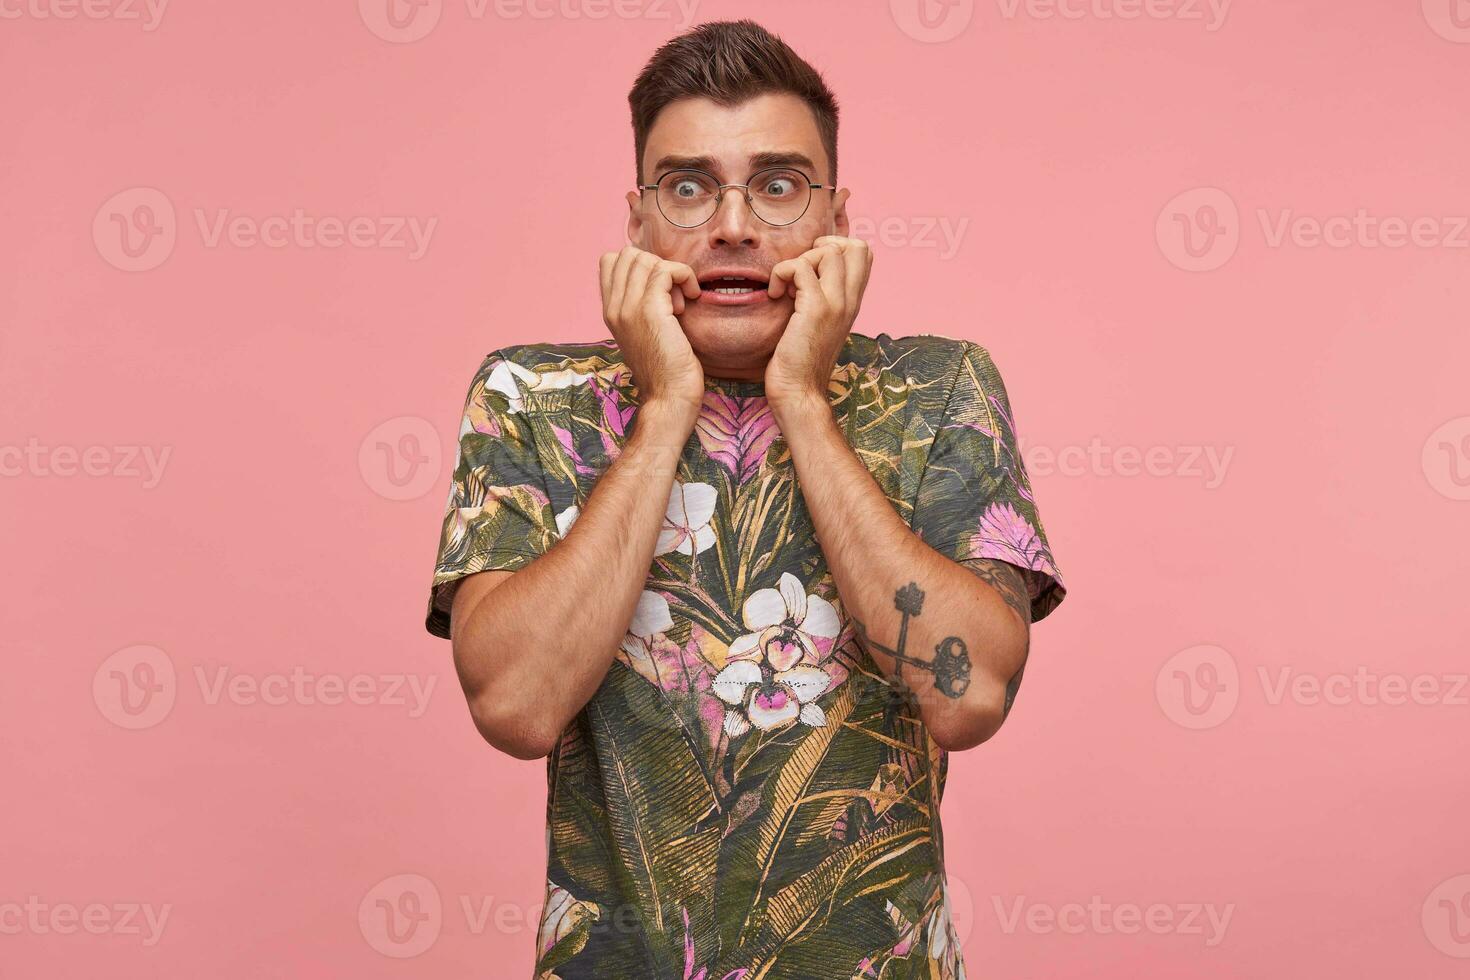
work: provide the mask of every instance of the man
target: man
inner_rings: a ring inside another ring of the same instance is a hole
[[[1005,387],[984,347],[940,336],[874,337],[852,331],[873,258],[864,242],[848,237],[847,190],[836,188],[837,104],[818,74],[776,37],[744,21],[705,24],[659,49],[630,92],[639,186],[629,194],[628,247],[600,259],[603,313],[612,338],[580,344],[524,343],[488,354],[470,385],[426,625],[452,641],[455,664],[477,728],[492,745],[523,760],[548,756],[548,883],[537,948],[537,977],[690,980],[964,977],[945,881],[939,808],[949,753],[993,736],[1010,708],[1029,649],[1029,628],[1065,595],[1020,457]]]

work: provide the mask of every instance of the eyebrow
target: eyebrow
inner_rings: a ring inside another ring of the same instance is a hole
[[[748,160],[752,173],[774,167],[791,167],[802,170],[809,174],[814,173],[816,169],[814,162],[803,153],[792,151],[754,153]],[[692,156],[666,155],[657,161],[653,169],[654,176],[651,182],[655,182],[665,173],[672,170],[691,169],[704,170],[722,178],[717,161],[709,155]]]

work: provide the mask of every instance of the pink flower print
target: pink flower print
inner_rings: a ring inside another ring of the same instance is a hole
[[[1050,560],[1036,528],[1008,502],[991,503],[981,518],[978,531],[972,535],[969,549],[971,556],[1000,559],[1025,568],[1044,570],[1050,566]]]
[[[768,404],[764,398],[738,398],[718,390],[710,390],[707,395],[695,428],[702,445],[708,455],[726,467],[739,485],[758,470],[767,450],[779,432]]]

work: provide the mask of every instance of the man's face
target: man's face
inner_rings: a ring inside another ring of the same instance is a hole
[[[808,252],[817,236],[849,234],[845,203],[849,192],[813,188],[807,212],[793,224],[774,227],[752,213],[740,188],[727,188],[713,217],[699,227],[683,228],[669,222],[659,210],[656,191],[629,192],[628,240],[638,248],[691,267],[701,282],[701,298],[688,303],[679,321],[694,351],[708,371],[719,376],[759,378],[794,310],[792,293],[773,302],[764,290],[774,264]],[[780,93],[758,96],[730,108],[701,97],[680,99],[661,110],[649,135],[642,162],[643,184],[654,184],[669,170],[691,168],[708,171],[722,184],[747,182],[756,172],[778,164],[805,173],[813,183],[831,183],[830,165],[811,109],[795,95]],[[715,277],[740,276],[753,280],[757,287],[749,293],[716,293]]]

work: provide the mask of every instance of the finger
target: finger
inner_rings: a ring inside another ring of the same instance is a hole
[[[699,298],[702,292],[696,275],[692,268],[686,264],[665,260],[662,265],[668,270],[673,283],[678,286],[682,296],[691,300]]]
[[[860,240],[834,235],[818,236],[813,243],[813,248],[826,247],[836,248],[839,252],[846,251],[851,244]]]
[[[798,259],[788,259],[776,264],[771,271],[771,277],[768,283],[768,294],[772,300],[781,298],[788,290],[788,284],[793,281]]]
[[[627,278],[627,287],[623,301],[623,312],[625,317],[631,317],[642,307],[648,291],[648,282],[657,262],[648,253],[640,253],[629,267]]]
[[[794,267],[793,280],[798,293],[805,291],[809,292],[814,296],[823,296],[822,287],[817,271],[809,257],[812,253],[808,253],[794,261]]]
[[[627,290],[627,272],[634,262],[639,251],[632,246],[625,246],[618,254],[614,265],[609,293],[609,303],[610,309],[615,317],[621,315]]]
[[[818,250],[821,254],[814,259],[822,291],[830,307],[837,310],[845,310],[847,305],[846,266],[842,250],[833,246],[824,246]]]
[[[609,303],[613,272],[618,256],[615,252],[603,253],[599,260],[599,277],[604,317],[608,316],[611,311]]]
[[[824,253],[823,249],[813,248],[792,259],[789,259],[777,264],[772,271],[772,281],[767,287],[772,299],[777,299],[792,289],[788,284],[795,284],[795,288],[802,288],[803,284],[797,277],[799,268],[805,267],[811,271],[815,283],[816,264]]]
[[[686,295],[690,288],[689,279],[693,277],[692,269],[685,265],[663,259],[655,265],[649,277],[648,288],[650,296],[657,294],[670,295],[674,314],[679,315],[685,311]],[[699,290],[695,280],[693,287],[695,295],[687,298],[697,298]]]
[[[855,316],[863,297],[872,261],[872,253],[866,242],[859,239],[852,239],[850,245],[844,252],[846,271],[845,281],[847,293],[846,298],[849,312]]]

